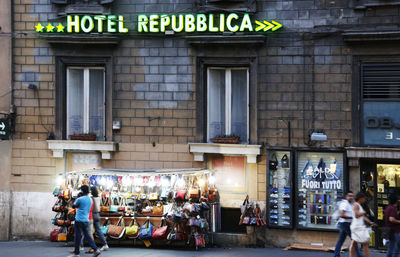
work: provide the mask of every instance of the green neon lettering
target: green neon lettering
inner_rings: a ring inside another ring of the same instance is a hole
[[[159,22],[157,20],[159,19],[159,15],[150,15],[149,18],[150,22],[149,23],[149,28],[150,32],[156,33],[154,32],[159,32],[159,29],[155,26],[158,26]]]
[[[195,23],[195,19],[194,15],[190,14],[186,14],[188,15],[185,15],[185,32],[194,32],[196,28]]]
[[[214,18],[213,14],[209,14],[209,31],[212,32],[218,32],[218,27],[214,27]]]
[[[104,16],[94,16],[94,18],[97,22],[97,31],[99,32],[103,32],[103,21],[107,18]]]
[[[181,32],[183,30],[184,26],[184,19],[183,15],[179,15],[179,27],[177,27],[177,24],[176,15],[172,15],[172,29],[176,32]]]
[[[80,21],[81,27],[83,32],[88,33],[92,31],[94,27],[94,23],[92,18],[90,16],[86,15],[81,18],[81,23]],[[86,24],[88,21],[88,26],[86,26]]]
[[[79,17],[78,15],[74,15],[74,21],[72,21],[72,17],[73,16],[69,15],[67,17],[67,32],[72,33],[73,31],[72,32],[72,27],[74,27],[74,32],[79,33],[80,29],[78,28],[80,28],[79,23]]]
[[[220,25],[219,23],[220,27],[220,32],[224,32],[225,24],[225,16],[224,14],[220,14]]]
[[[107,28],[107,32],[116,32],[116,30],[114,26],[116,25],[116,16],[114,15],[109,15],[108,17]]]
[[[169,16],[167,15],[161,15],[160,24],[160,30],[161,32],[165,32],[166,26],[167,28],[170,24],[170,20],[171,20]]]
[[[123,16],[119,15],[121,16],[118,16],[118,23],[119,27],[118,31],[121,33],[127,33],[128,31],[128,29],[124,27],[123,18],[124,20]]]
[[[138,32],[148,32],[148,26],[147,28],[148,19],[147,15],[138,15]]]
[[[196,22],[197,24],[197,29],[196,27],[197,32],[203,32],[207,30],[207,24],[206,22],[207,18],[205,14],[197,14]]]
[[[235,20],[239,19],[239,16],[237,14],[233,13],[232,13],[228,15],[226,22],[227,29],[232,32],[235,32],[239,30],[239,26],[238,25],[232,26],[232,19],[237,19]]]
[[[253,31],[253,27],[250,19],[249,14],[244,14],[243,19],[241,24],[240,29],[241,32],[245,30],[246,29],[248,29],[248,31]]]

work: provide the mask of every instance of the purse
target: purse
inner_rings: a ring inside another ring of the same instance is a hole
[[[276,155],[274,154],[273,153],[269,161],[269,170],[277,170],[278,165],[278,161]]]
[[[171,198],[171,191],[168,187],[168,189],[163,189],[162,194],[161,192],[160,199],[161,201],[165,201]]]
[[[205,241],[203,236],[201,235],[196,235],[194,236],[195,240],[195,245],[198,246],[204,247],[205,245]]]
[[[105,237],[106,236],[107,236],[109,228],[109,225],[107,225],[108,221],[108,218],[106,218],[106,219],[102,226],[100,226],[101,231]]]
[[[63,195],[63,196],[65,200],[69,200],[71,196],[71,192],[69,188],[68,188],[64,190]]]
[[[58,240],[58,234],[60,233],[60,229],[54,229],[54,230],[50,232],[50,241],[53,242],[57,242]]]
[[[132,220],[129,226],[125,228],[125,233],[127,237],[127,238],[132,239],[136,239],[138,237],[139,231],[139,227],[136,222],[136,219],[132,219]]]
[[[108,197],[108,193],[104,192],[102,195],[101,200],[100,212],[108,212],[110,211],[110,207],[111,201],[109,195]]]
[[[289,163],[289,159],[287,155],[285,154],[284,154],[281,160],[281,167],[284,168],[288,168],[290,167]]]
[[[138,238],[142,240],[148,240],[152,238],[152,234],[154,227],[151,223],[149,219],[140,227],[139,232]]]
[[[193,188],[189,190],[189,198],[194,199],[199,199],[200,197],[200,190],[198,188],[196,189]]]
[[[110,225],[108,229],[108,236],[111,238],[116,239],[120,239],[124,236],[125,230],[126,229],[124,223],[124,221],[121,216],[117,224],[118,225]]]
[[[161,224],[161,226],[159,227],[154,228],[152,234],[152,238],[155,239],[162,239],[166,237],[167,233],[168,226],[166,225],[165,220],[163,217]]]
[[[59,194],[60,190],[60,186],[56,186],[53,191],[53,194],[56,198]]]
[[[149,196],[148,200],[149,200],[153,201],[158,200],[158,193],[151,193]]]
[[[57,241],[59,242],[63,242],[67,241],[67,235],[65,231],[65,229],[60,229],[59,233],[57,235]]]
[[[160,201],[158,201],[153,207],[153,214],[162,214],[160,215],[164,214],[164,212],[163,203]]]
[[[187,191],[185,190],[178,190],[175,197],[175,200],[184,200],[186,199],[186,195]]]

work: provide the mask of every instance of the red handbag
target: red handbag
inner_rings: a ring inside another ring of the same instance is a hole
[[[54,229],[54,230],[50,232],[50,241],[53,242],[57,242],[58,240],[58,234],[60,233],[60,229]]]
[[[176,195],[175,199],[180,200],[185,200],[186,198],[186,190],[178,190],[176,194]]]
[[[157,227],[153,229],[152,238],[155,239],[162,239],[166,237],[167,233],[168,226],[165,224],[165,220],[163,219],[160,227]]]

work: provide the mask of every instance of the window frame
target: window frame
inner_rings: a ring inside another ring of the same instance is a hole
[[[246,93],[247,91],[246,104],[247,119],[246,121],[247,125],[246,134],[247,138],[245,141],[241,141],[241,143],[249,144],[249,121],[250,123],[249,114],[249,91],[250,93],[249,86],[249,67],[234,67],[230,66],[226,67],[215,67],[211,66],[207,68],[207,104],[206,102],[207,108],[207,122],[206,126],[207,126],[206,132],[207,134],[206,139],[207,143],[211,141],[209,127],[210,119],[209,121],[210,113],[209,103],[210,101],[210,92],[209,88],[210,84],[210,69],[223,70],[225,71],[225,134],[228,135],[232,134],[231,122],[232,120],[232,103],[231,99],[232,95],[232,70],[246,70],[246,76],[247,74],[246,83]]]
[[[196,69],[197,73],[196,84],[196,127],[195,142],[202,143],[207,143],[207,67],[247,67],[249,71],[249,133],[248,138],[249,144],[258,144],[258,123],[257,119],[258,115],[258,105],[257,96],[258,88],[257,84],[258,68],[258,56],[252,52],[241,52],[237,53],[236,57],[221,57],[221,55],[215,56],[215,52],[209,53],[205,49],[200,56],[196,57]]]
[[[66,95],[67,89],[67,67],[73,66],[86,67],[100,67],[104,68],[104,74],[105,78],[104,82],[105,94],[105,115],[104,120],[105,124],[104,133],[105,137],[101,141],[112,141],[112,102],[113,92],[112,87],[113,75],[112,58],[111,53],[108,57],[104,56],[87,56],[67,57],[63,54],[62,56],[56,56],[56,124],[54,133],[55,135],[55,139],[64,140],[69,140],[67,137],[67,120],[66,109],[67,99]],[[67,52],[64,49],[62,53]]]
[[[83,122],[83,133],[90,133],[90,91],[90,70],[103,70],[103,99],[102,99],[104,107],[103,112],[103,138],[96,138],[100,141],[105,140],[106,134],[106,124],[105,120],[106,114],[106,96],[105,77],[106,79],[105,72],[105,67],[93,66],[94,67],[86,66],[66,66],[66,89],[67,87],[66,94],[66,104],[67,102],[66,111],[66,128],[67,138],[70,134],[69,129],[69,111],[68,104],[69,94],[70,90],[68,90],[69,86],[69,77],[71,69],[79,70],[83,70],[83,84],[84,88],[83,90],[84,96],[83,111],[84,115]]]

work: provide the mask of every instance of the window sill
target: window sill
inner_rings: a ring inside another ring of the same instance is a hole
[[[90,141],[68,140],[47,140],[48,145],[48,149],[53,151],[53,158],[64,158],[66,151],[100,151],[102,155],[102,159],[111,159],[111,152],[117,151],[117,143],[113,142],[105,141]]]
[[[194,154],[194,161],[204,161],[204,154],[206,153],[213,154],[234,155],[247,156],[247,163],[257,163],[257,156],[261,154],[261,145],[234,144],[227,144],[205,143],[189,143],[190,152]]]

